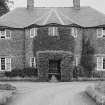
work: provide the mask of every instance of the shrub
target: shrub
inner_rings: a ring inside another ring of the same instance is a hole
[[[75,66],[73,70],[73,77],[76,78],[80,77],[84,77],[84,72],[83,68],[79,65],[77,66]]]
[[[23,72],[23,76],[29,76],[27,77],[37,76],[38,72],[37,74],[37,69],[35,68],[25,68],[21,71]]]
[[[5,74],[5,76],[10,77],[15,77],[20,75],[21,74],[21,70],[19,69],[14,69],[10,72],[6,71]]]
[[[104,93],[105,96],[105,83],[104,82],[100,82],[95,85],[95,89],[102,93]]]
[[[5,76],[10,77],[18,77],[16,76],[23,77],[28,77],[37,76],[37,69],[33,68],[24,68],[23,70],[19,69],[14,69],[10,72],[5,72]]]
[[[93,71],[92,74],[93,77],[98,78],[104,78],[105,76],[105,72],[103,71]]]
[[[13,95],[15,91],[16,93],[16,87],[9,84],[0,84],[0,91],[1,89],[0,94],[0,105],[5,105],[9,100],[9,98],[10,100]],[[5,90],[6,90],[6,91],[5,92]],[[8,90],[8,91],[7,92],[7,90]],[[12,91],[11,92],[11,90],[12,90]]]
[[[0,84],[0,90],[16,90],[16,87],[9,84]]]
[[[93,99],[95,100],[97,104],[101,105],[105,105],[105,95],[101,93],[98,91],[96,91],[98,90],[92,87],[87,87],[86,89],[86,93]]]

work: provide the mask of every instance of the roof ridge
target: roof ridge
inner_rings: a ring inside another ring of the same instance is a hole
[[[42,23],[45,24],[46,24],[48,20],[51,15],[51,11],[54,9],[52,9],[48,12],[48,16],[47,19]]]
[[[47,19],[42,23],[45,24],[46,24],[53,12],[57,15],[56,16],[62,25],[64,25],[64,22],[63,21],[57,12],[55,8],[52,8],[49,12]]]
[[[63,21],[56,10],[54,10],[56,14],[56,15],[63,25],[64,25],[64,22]]]

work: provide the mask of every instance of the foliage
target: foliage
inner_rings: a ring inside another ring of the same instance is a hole
[[[8,2],[10,1],[6,0],[0,0],[0,16],[1,16],[9,11]]]
[[[44,78],[42,79],[48,79],[47,75],[49,71],[49,63],[48,65],[50,59],[51,60],[55,60],[56,61],[61,60],[60,69],[62,75],[61,76],[61,80],[62,80],[66,81],[71,80],[73,72],[72,73],[73,67],[72,63],[73,61],[73,54],[67,51],[58,51],[60,50],[56,51],[51,51],[48,50],[44,51],[38,51],[37,54],[37,65],[39,72],[39,77],[43,78],[42,77]]]
[[[13,6],[14,4],[13,0],[0,0],[0,16],[1,16],[7,13],[7,11],[8,13],[10,9],[10,5]]]
[[[79,65],[77,66],[75,66],[73,70],[73,77],[78,79],[78,77],[84,77],[84,72],[83,68]]]
[[[90,77],[92,76],[92,71],[93,71],[95,66],[94,59],[94,49],[91,44],[89,39],[87,38],[86,40],[85,37],[83,37],[83,42],[82,43],[83,47],[82,45],[82,51],[81,62],[80,63],[81,65],[84,69],[85,76]]]
[[[92,77],[97,78],[105,78],[105,72],[103,71],[93,71],[92,73]]]
[[[86,95],[88,95],[93,99],[95,100],[96,104],[100,105],[104,105],[105,103],[105,95],[102,93],[97,89],[93,87],[89,86],[90,87],[87,87],[85,92],[88,94]]]
[[[58,27],[59,35],[57,36],[52,36],[48,35],[48,27],[42,27],[38,29],[38,35],[34,38],[33,43],[34,47],[33,45],[33,51],[35,56],[36,56],[36,52],[38,51],[53,50],[61,50],[74,52],[74,44],[75,46],[74,42],[74,38],[71,34],[70,36],[70,28],[66,27],[61,26],[63,27]]]
[[[37,69],[33,68],[24,68],[23,70],[15,69],[14,69],[10,72],[5,72],[5,76],[10,77],[18,77],[16,76],[23,77],[28,77],[37,76]]]
[[[0,84],[0,90],[16,90],[16,87],[11,85],[12,84]]]

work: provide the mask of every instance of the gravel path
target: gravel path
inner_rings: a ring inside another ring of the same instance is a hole
[[[42,83],[26,82],[12,82],[14,83],[10,83],[18,88],[17,95],[15,95],[13,99],[7,104],[10,105],[96,105],[94,101],[84,93],[85,88],[89,85],[93,85],[95,83],[89,82],[75,82],[59,83]]]

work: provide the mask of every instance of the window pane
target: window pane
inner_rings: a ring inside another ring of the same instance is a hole
[[[5,35],[5,31],[0,31],[1,36],[2,35]]]
[[[11,31],[6,29],[6,38],[11,38]]]
[[[1,39],[5,39],[5,36],[1,36]]]
[[[30,30],[30,37],[33,38],[35,36],[37,36],[37,28],[33,28],[31,29]]]
[[[97,29],[97,37],[99,38],[103,37],[102,32],[102,30],[104,29],[101,28]]]
[[[1,39],[5,39],[5,31],[0,31],[0,37]]]
[[[11,70],[11,58],[6,58],[6,70],[9,71]]]
[[[31,60],[32,64],[34,62],[34,58],[31,58],[32,62]]]
[[[34,36],[37,36],[37,28],[34,28]]]
[[[105,57],[103,60],[103,69],[105,69]]]
[[[103,37],[105,37],[105,29],[103,27]]]
[[[49,35],[52,36],[58,36],[58,27],[49,27],[48,31],[49,29]]]
[[[1,58],[1,70],[5,70],[5,58]]]
[[[34,57],[31,57],[30,60],[30,66],[32,67],[36,67],[36,61]]]
[[[32,63],[32,67],[34,67],[34,63]]]
[[[103,57],[97,57],[97,70],[103,70]]]
[[[73,27],[71,31],[72,31],[72,35],[75,39],[77,37],[78,31],[77,33],[77,28]]]
[[[34,28],[30,29],[30,37],[33,38],[34,36]]]

